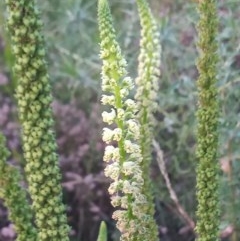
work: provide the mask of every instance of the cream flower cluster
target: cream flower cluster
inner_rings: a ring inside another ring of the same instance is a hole
[[[117,221],[117,227],[121,233],[121,240],[127,241],[148,240],[146,235],[145,222],[148,218],[147,214],[144,212],[148,206],[146,196],[142,193],[144,182],[141,167],[142,158],[141,149],[138,143],[140,136],[140,128],[139,124],[135,118],[137,110],[137,105],[134,100],[129,98],[129,93],[134,86],[132,79],[127,76],[126,68],[127,64],[121,54],[120,48],[116,40],[115,32],[112,25],[112,21],[109,7],[106,0],[99,0],[99,29],[100,27],[101,51],[100,56],[103,62],[102,73],[102,89],[104,93],[101,100],[103,105],[109,106],[111,110],[102,112],[102,117],[104,122],[112,126],[103,128],[103,141],[107,143],[103,159],[107,164],[105,171],[105,175],[111,178],[112,182],[108,190],[112,197],[112,205],[117,208],[112,217]]]

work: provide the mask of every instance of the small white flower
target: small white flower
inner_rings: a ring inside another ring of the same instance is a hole
[[[142,204],[147,203],[145,195],[141,194],[141,192],[135,192],[134,194],[135,200],[136,198],[135,203],[138,204]]]
[[[150,63],[151,65],[151,58],[147,57],[145,60],[145,64],[149,65]]]
[[[128,214],[126,210],[116,210],[115,212],[114,210],[113,216],[112,214],[113,219],[121,221],[116,224],[117,225],[124,225],[124,228],[127,222],[126,221]],[[121,230],[119,227],[119,226],[117,227]]]
[[[108,37],[110,36],[105,36],[104,41],[103,39],[102,43],[107,44],[112,40]]]
[[[139,139],[140,137],[140,129],[139,125],[133,120],[131,119],[127,121],[128,126],[130,133],[131,131],[134,135],[135,139]]]
[[[141,191],[139,187],[137,186],[133,186],[128,180],[124,180],[126,181],[123,181],[123,185],[122,189],[123,193],[129,194],[133,194],[135,197],[135,194],[142,192]]]
[[[129,153],[140,153],[140,149],[139,145],[136,144],[131,142],[130,140],[125,140],[124,143],[124,147],[126,152]]]
[[[128,220],[129,220],[127,211],[123,210],[118,210],[114,212],[112,217],[116,220],[117,220],[116,226],[117,228],[121,233],[121,240],[131,240],[131,234],[129,230]],[[115,216],[115,212],[117,212],[118,211],[123,213],[122,216]]]
[[[112,131],[114,132],[113,140],[118,141],[120,141],[122,137],[122,129],[118,128],[116,128]]]
[[[146,98],[145,98],[142,103],[142,106],[147,108],[152,105],[152,101]]]
[[[128,89],[125,88],[120,90],[120,94],[121,98],[126,98],[129,94],[129,93]]]
[[[114,134],[114,133],[111,129],[107,128],[103,128],[102,140],[108,144],[109,143],[113,140]]]
[[[118,45],[118,50],[116,54],[116,61],[118,64],[118,65],[122,66],[120,65],[122,60],[123,60],[123,58],[121,54],[121,50],[119,46]]]
[[[152,78],[152,85],[154,90],[157,91],[159,89],[158,80],[159,80],[158,77],[154,76]]]
[[[123,109],[119,108],[117,110],[117,118],[122,119],[124,118],[125,111]]]
[[[111,200],[112,198],[111,203],[114,208],[115,207],[122,205],[121,204],[121,200],[122,198],[116,195],[117,196],[112,196]]]
[[[140,99],[141,99],[142,96],[144,91],[144,87],[143,86],[139,86],[136,94],[135,98]]]
[[[106,163],[107,162],[111,161],[112,158],[115,150],[115,147],[110,145],[108,146],[107,147],[106,145],[103,159]]]
[[[117,70],[117,74],[120,76],[122,76],[128,73],[126,72],[125,67],[119,66],[118,66]]]
[[[146,48],[149,50],[147,51],[152,51],[154,47],[152,43],[150,42],[148,42]]]
[[[138,205],[134,203],[132,206],[132,210],[134,215],[138,217],[140,219],[142,219],[145,214],[146,214],[146,210],[144,210],[142,205]],[[145,209],[146,208],[149,206],[145,205]]]
[[[128,197],[127,196],[123,196],[122,198],[121,196],[121,208],[123,208],[127,209],[129,205]]]
[[[110,85],[102,85],[102,90],[104,91],[108,91],[110,89]]]
[[[152,66],[149,68],[149,72],[152,74],[154,74],[156,67],[154,66]],[[154,63],[152,64],[156,64],[156,60],[151,61]]]
[[[117,181],[119,177],[120,173],[120,167],[118,162],[113,162],[115,163],[109,164],[107,165],[104,171],[106,177],[109,177],[114,180]]]
[[[112,153],[112,159],[115,161],[119,162],[120,160],[120,156],[121,158],[119,148],[117,147],[115,148],[114,149]]]
[[[142,175],[142,170],[138,169],[138,173],[137,171],[134,176],[134,180],[139,184],[137,185],[143,185],[144,183],[144,181]]]
[[[115,53],[117,50],[115,45],[112,45],[110,48],[110,52],[113,53]]]
[[[115,79],[114,78],[110,78],[112,79],[109,79],[109,83],[111,86],[115,86],[117,83]]]
[[[124,68],[128,65],[127,64],[126,60],[122,58],[119,62],[119,65]]]
[[[100,53],[100,57],[103,58],[103,59],[108,57],[110,53],[109,54],[109,50],[108,52],[105,48],[105,50],[102,50]]]
[[[139,153],[133,153],[129,155],[129,158],[134,159],[139,163],[141,163],[143,159],[142,155],[139,151]]]
[[[104,66],[103,64],[102,71],[102,75],[106,77],[107,78],[108,78],[106,74],[108,72],[111,67],[111,65],[107,62]]]
[[[105,110],[102,114],[103,122],[105,122],[109,124],[109,125],[113,123],[116,117],[116,113],[114,109],[111,109],[111,112],[106,112]]]
[[[145,85],[145,88],[143,88],[147,91],[150,91],[152,87],[151,82],[148,81]]]
[[[127,85],[126,86],[129,90],[133,89],[134,85],[133,86],[133,81],[131,77],[125,77],[123,80],[123,85]]]
[[[135,162],[131,161],[126,161],[128,162],[124,162],[123,165],[123,173],[126,175],[136,174],[134,173],[139,169]]]
[[[150,91],[149,98],[152,100],[156,100],[157,98],[157,93],[154,91]]]
[[[120,181],[115,181],[112,183],[110,185],[108,189],[108,191],[110,195],[114,194],[119,191],[121,184],[122,186],[122,181],[118,180]]]
[[[135,113],[137,110],[137,105],[135,101],[131,99],[127,99],[125,102],[126,105],[128,109],[130,109],[131,112]]]
[[[115,97],[113,95],[107,96],[109,95],[103,95],[101,101],[103,105],[107,105],[108,104],[114,106],[115,104]]]

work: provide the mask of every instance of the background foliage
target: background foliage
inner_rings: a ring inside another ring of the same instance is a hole
[[[100,73],[101,63],[98,56],[99,52],[99,37],[96,19],[97,13],[96,0],[73,0],[63,1],[54,0],[41,2],[40,6],[45,24],[44,31],[48,49],[48,59],[55,101],[53,105],[56,123],[56,130],[58,141],[60,162],[63,174],[64,197],[67,205],[69,222],[72,227],[71,239],[77,241],[96,240],[100,220],[106,220],[112,240],[117,240],[118,234],[110,217],[112,212],[107,191],[108,181],[103,174],[103,168],[102,157],[104,146],[101,140],[101,130],[103,126],[101,119],[101,108],[99,103],[100,93]],[[195,128],[196,86],[197,72],[195,66],[195,62],[197,55],[195,44],[197,38],[195,27],[197,20],[196,3],[192,1],[174,0],[151,0],[150,3],[161,28],[161,38],[163,50],[162,57],[162,75],[160,79],[159,109],[156,115],[158,123],[155,133],[163,151],[168,173],[173,187],[177,194],[181,204],[193,219],[196,206],[195,197]],[[240,154],[240,110],[239,106],[240,58],[240,7],[237,0],[221,1],[217,2],[220,21],[218,41],[220,58],[219,69],[219,92],[221,111],[219,130],[220,134],[219,157],[219,163],[221,167],[221,186],[220,195],[222,206],[221,230],[227,233],[235,226],[235,231],[223,240],[240,241],[240,192],[239,188]],[[9,147],[12,151],[11,162],[19,165],[22,161],[19,133],[19,126],[16,113],[15,101],[13,97],[15,81],[12,77],[10,66],[13,60],[9,50],[8,38],[3,27],[4,9],[1,5],[0,27],[0,128],[7,137]],[[188,229],[171,200],[153,153],[152,175],[156,197],[156,217],[162,241],[189,240],[194,240],[193,232]],[[134,0],[112,0],[111,4],[116,28],[118,32],[119,40],[129,64],[129,71],[134,78],[136,76],[139,39],[139,25],[135,2]],[[0,240],[14,240],[14,234],[12,226],[8,220],[5,208],[1,204],[0,209]]]

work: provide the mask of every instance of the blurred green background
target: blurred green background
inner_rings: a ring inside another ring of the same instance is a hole
[[[53,92],[55,100],[53,104],[56,123],[56,133],[59,146],[59,157],[63,175],[64,201],[67,206],[69,223],[72,227],[71,241],[96,241],[100,221],[105,220],[109,229],[109,240],[118,240],[119,235],[111,218],[112,209],[107,191],[109,181],[103,175],[104,164],[102,160],[104,145],[101,140],[101,131],[103,127],[101,119],[100,91],[101,81],[100,77],[101,63],[99,56],[99,39],[97,21],[97,0],[70,0],[66,1],[53,0],[49,1],[37,1],[44,21],[44,33],[48,51],[48,60]],[[159,109],[156,114],[157,124],[155,137],[162,148],[169,178],[181,204],[191,218],[195,220],[196,201],[195,196],[195,173],[196,161],[194,152],[195,144],[195,128],[196,124],[195,113],[197,102],[196,89],[197,71],[195,65],[197,54],[196,43],[197,39],[196,28],[198,17],[196,9],[196,2],[183,0],[151,0],[150,4],[155,15],[161,32],[162,56],[161,77],[159,78],[160,90],[158,96]],[[240,3],[236,0],[218,0],[219,22],[219,62],[218,75],[219,99],[221,112],[219,126],[220,141],[219,146],[219,157],[220,173],[221,227],[222,240],[240,241],[240,174],[240,85]],[[10,42],[4,26],[5,9],[1,2],[0,28],[0,129],[7,136],[8,145],[12,152],[11,162],[19,166],[22,162],[20,133],[14,96],[14,90],[17,80],[13,78],[11,71],[13,60],[10,51]],[[162,241],[194,241],[194,235],[177,211],[175,204],[171,201],[170,196],[159,170],[154,152],[151,173],[155,195],[156,211],[156,219]],[[110,3],[120,44],[128,62],[130,75],[136,78],[140,29],[135,0],[111,0]],[[14,240],[15,234],[7,216],[7,211],[1,203],[0,210],[0,240],[9,241]]]

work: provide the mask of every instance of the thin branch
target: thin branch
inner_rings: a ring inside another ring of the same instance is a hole
[[[168,190],[170,195],[171,200],[173,201],[176,206],[178,212],[181,218],[182,219],[186,222],[191,229],[194,230],[195,224],[194,222],[181,205],[175,192],[173,188],[172,187],[168,174],[166,170],[166,166],[164,160],[163,153],[159,145],[156,141],[157,140],[153,140],[153,143],[154,149],[157,155],[157,160],[159,168],[162,174],[166,184]]]
[[[181,205],[175,191],[174,190],[171,183],[167,172],[163,154],[163,152],[160,147],[156,140],[153,140],[153,145],[155,152],[157,156],[157,160],[159,168],[162,174],[164,179],[172,201],[173,201],[175,205],[179,215],[182,220],[183,220],[187,223],[187,227],[183,228],[180,233],[184,233],[188,230],[190,230],[194,232],[195,226],[195,224],[191,217],[190,217]],[[231,236],[234,230],[233,226],[231,224],[226,227],[226,228],[222,230],[220,234],[220,238],[226,238]]]

